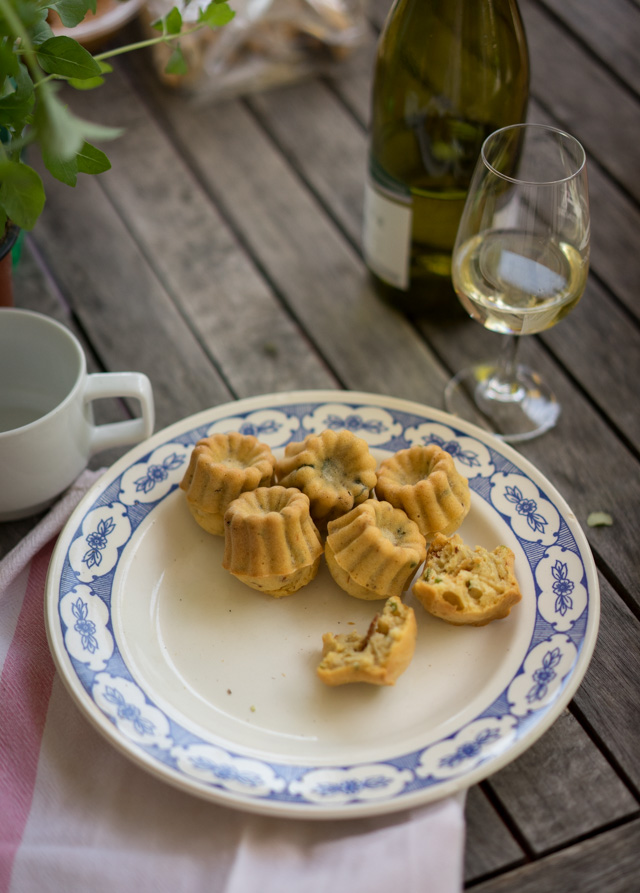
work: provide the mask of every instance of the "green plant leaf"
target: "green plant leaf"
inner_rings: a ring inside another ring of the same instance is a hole
[[[81,80],[75,78],[71,78],[67,81],[74,89],[87,91],[95,89],[104,83],[104,78],[100,76],[97,77]]]
[[[35,170],[24,163],[8,161],[1,161],[0,166],[0,204],[9,218],[17,225],[23,229],[28,230],[32,229],[44,207],[45,195],[41,178]]]
[[[64,160],[59,156],[57,156],[43,150],[43,161],[48,171],[57,179],[66,185],[76,187],[78,168],[76,158]]]
[[[7,77],[15,77],[18,73],[19,68],[18,63],[18,59],[13,50],[4,43],[0,43],[0,83],[4,84]]]
[[[15,75],[5,81],[5,89],[0,99],[0,120],[3,125],[15,127],[21,132],[24,127],[26,118],[32,110],[34,102],[34,93],[33,84],[25,66],[20,63],[17,67]]]
[[[43,44],[46,40],[51,39],[54,35],[54,33],[46,19],[45,19],[35,24],[30,31],[31,40],[35,47]]]
[[[23,128],[24,120],[31,111],[33,106],[33,99],[21,99],[14,93],[1,98],[0,101],[0,119],[5,127],[11,127],[15,128],[21,132]]]
[[[67,82],[76,89],[81,90],[89,90],[94,89],[104,83],[104,77],[100,76],[82,80],[71,78]],[[113,67],[106,62],[101,60],[95,60],[98,62],[102,74],[112,73]]]
[[[188,66],[184,58],[181,48],[177,45],[173,50],[173,51],[165,67],[165,72],[169,74],[183,75],[188,72]]]
[[[111,169],[111,164],[105,153],[85,141],[77,155],[73,158],[64,160],[58,156],[43,152],[43,159],[48,171],[57,179],[69,186],[75,187],[77,182],[77,175],[81,173],[97,175]]]
[[[59,0],[50,4],[49,8],[55,10],[59,16],[64,26],[68,28],[73,28],[81,22],[89,11],[96,13],[96,0]]]
[[[51,157],[58,157],[63,161],[67,161],[75,157],[87,139],[114,139],[122,133],[121,129],[101,126],[77,117],[55,96],[53,89],[47,89],[42,92],[42,101],[37,104],[34,120],[37,134],[43,153]],[[50,84],[45,84],[44,87],[52,88]]]
[[[27,99],[34,98],[34,88],[32,79],[26,65],[19,63],[18,70],[13,80],[15,88],[15,94],[21,101]]]
[[[231,21],[234,17],[235,13],[229,6],[226,0],[212,0],[204,10],[201,9],[198,16],[198,21],[212,27],[219,27],[224,25]]]
[[[182,28],[182,16],[177,7],[173,7],[165,17],[167,33],[172,35],[179,34]]]
[[[162,33],[164,37],[179,34],[182,28],[182,16],[177,7],[173,7],[167,14],[152,22],[152,28]]]
[[[111,164],[106,154],[99,149],[87,142],[86,141],[77,156],[77,168],[79,173],[96,175],[111,169]]]
[[[33,27],[47,18],[48,12],[47,7],[42,7],[33,0],[14,0],[14,6],[17,14],[25,28],[30,32]]]
[[[48,73],[81,80],[95,77],[101,74],[100,67],[98,63],[87,50],[70,37],[62,35],[48,39],[36,49],[38,60],[44,70]]]

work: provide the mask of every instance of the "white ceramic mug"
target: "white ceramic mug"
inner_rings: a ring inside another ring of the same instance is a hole
[[[14,308],[0,308],[0,521],[14,520],[34,514],[45,508],[72,483],[95,453],[108,448],[137,443],[153,433],[154,408],[151,384],[144,374],[133,372],[87,374],[84,352],[79,342],[65,326],[42,314]],[[141,418],[95,426],[91,401],[106,397],[133,397],[140,402]]]

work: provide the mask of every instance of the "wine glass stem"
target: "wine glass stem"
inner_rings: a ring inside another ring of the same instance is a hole
[[[491,391],[490,398],[505,401],[517,401],[521,399],[520,388],[517,377],[517,355],[519,344],[519,336],[508,334],[503,337],[502,346],[495,370],[487,382],[487,391]]]

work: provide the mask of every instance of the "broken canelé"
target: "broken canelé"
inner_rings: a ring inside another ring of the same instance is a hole
[[[482,626],[494,620],[506,617],[522,597],[514,572],[515,554],[504,544],[491,551],[479,546],[473,549],[465,545],[458,535],[449,538],[438,533],[429,547],[423,573],[413,586],[413,594],[429,613],[452,624]]]
[[[410,664],[415,650],[417,627],[413,608],[405,606],[399,597],[393,595],[385,604],[383,610],[374,617],[365,636],[361,636],[355,631],[345,634],[334,635],[330,633],[323,634],[323,658],[317,669],[317,675],[325,685],[334,686],[357,682],[389,686],[393,685]]]

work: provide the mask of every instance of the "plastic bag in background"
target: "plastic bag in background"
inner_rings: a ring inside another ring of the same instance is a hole
[[[361,44],[367,32],[365,12],[366,0],[229,0],[235,16],[231,22],[216,30],[202,29],[181,39],[180,45],[189,69],[186,75],[170,75],[164,71],[172,49],[162,43],[154,48],[154,65],[161,80],[166,84],[185,89],[203,99],[225,99],[293,82],[314,74],[327,73]],[[174,0],[147,0],[144,18],[151,31],[151,23],[167,13],[175,4]],[[196,22],[199,10],[195,0],[186,5],[178,0],[185,31]]]

